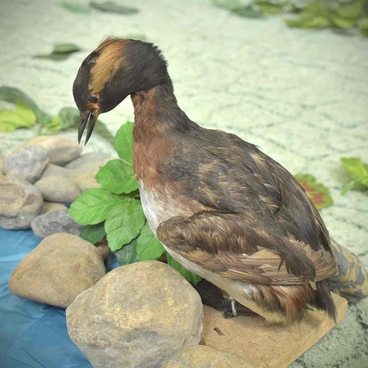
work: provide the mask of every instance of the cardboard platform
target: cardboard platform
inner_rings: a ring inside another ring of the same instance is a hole
[[[262,317],[252,316],[241,316],[229,319],[224,319],[222,313],[210,307],[204,305],[204,327],[202,335],[202,343],[208,346],[221,350],[234,353],[244,358],[252,364],[264,368],[285,368],[313,345],[331,330],[335,325],[334,321],[327,317],[325,313],[318,311],[308,311],[306,317],[302,323],[290,326],[266,325]],[[337,324],[345,317],[348,303],[345,299],[333,293],[333,297],[337,310]]]

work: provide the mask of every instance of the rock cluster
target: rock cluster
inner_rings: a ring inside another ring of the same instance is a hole
[[[197,345],[200,340],[203,324],[203,309],[200,296],[190,284],[175,270],[168,265],[157,261],[148,261],[135,263],[117,268],[110,272],[95,285],[78,296],[66,311],[68,332],[71,338],[86,356],[94,368],[120,367],[141,368],[158,368],[177,351],[190,345]]]
[[[69,204],[76,200],[85,189],[101,187],[94,178],[100,167],[113,158],[102,152],[98,152],[81,155],[82,147],[75,141],[56,136],[38,136],[25,143],[9,154],[4,157],[0,156],[0,226],[9,229],[23,229],[31,227],[38,236],[45,237],[53,233],[64,232],[79,235],[80,227],[70,217],[64,209],[68,208],[63,204]]]

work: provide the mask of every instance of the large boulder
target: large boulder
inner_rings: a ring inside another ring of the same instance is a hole
[[[36,217],[42,210],[43,199],[40,191],[28,182],[16,177],[10,177],[0,176],[0,227],[8,229],[25,229],[29,228],[34,217]]]
[[[59,232],[44,239],[36,248],[26,255],[13,272],[8,281],[9,289],[13,294],[39,302],[61,307],[65,308],[69,306],[80,293],[94,285],[98,281],[105,275],[105,268],[101,254],[94,245],[76,236]]]
[[[72,219],[67,210],[67,208],[47,212],[36,217],[32,220],[31,225],[33,231],[38,237],[45,238],[52,234],[61,233],[66,233],[74,235],[79,235],[81,230],[82,230],[82,226],[78,224]]]
[[[46,150],[48,158],[50,163],[62,166],[68,162],[73,160],[81,155],[82,148],[77,141],[70,140],[59,136],[53,136],[38,136],[26,142],[19,147],[32,146],[41,146]]]
[[[255,368],[255,366],[237,355],[230,353],[214,349],[210,347],[201,345],[197,346],[189,346],[178,352],[169,360],[164,364],[162,368]]]
[[[40,180],[35,183],[35,187],[40,190],[45,200],[53,202],[66,203],[72,203],[78,198],[81,193],[81,191],[77,184],[74,183],[74,181],[68,178],[61,177],[55,176],[57,177],[47,177]]]
[[[16,176],[21,178],[31,183],[36,182],[40,177],[46,166],[48,162],[46,151],[42,147],[38,146],[30,146],[18,149],[8,155],[4,159],[4,174],[11,176]]]
[[[93,287],[81,294],[67,309],[67,326],[70,337],[90,361],[94,368],[112,368],[119,367],[142,368],[158,368],[179,349],[191,345],[195,345],[199,343],[203,324],[203,309],[200,296],[188,282],[175,270],[168,265],[157,261],[147,261],[135,263],[117,268],[110,272]]]

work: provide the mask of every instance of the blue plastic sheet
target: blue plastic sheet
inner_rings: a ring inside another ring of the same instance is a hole
[[[18,297],[10,293],[8,287],[8,278],[21,260],[33,249],[39,244],[42,239],[38,237],[30,230],[13,231],[0,228],[0,368],[7,368],[92,368],[91,364],[68,336],[66,324],[65,310]],[[116,267],[116,262],[109,265],[109,269]]]

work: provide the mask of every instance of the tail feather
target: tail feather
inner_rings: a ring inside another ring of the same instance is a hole
[[[329,283],[328,279],[326,279],[316,283],[317,289],[315,293],[315,300],[314,304],[317,309],[324,310],[336,323],[336,308],[329,289]]]

